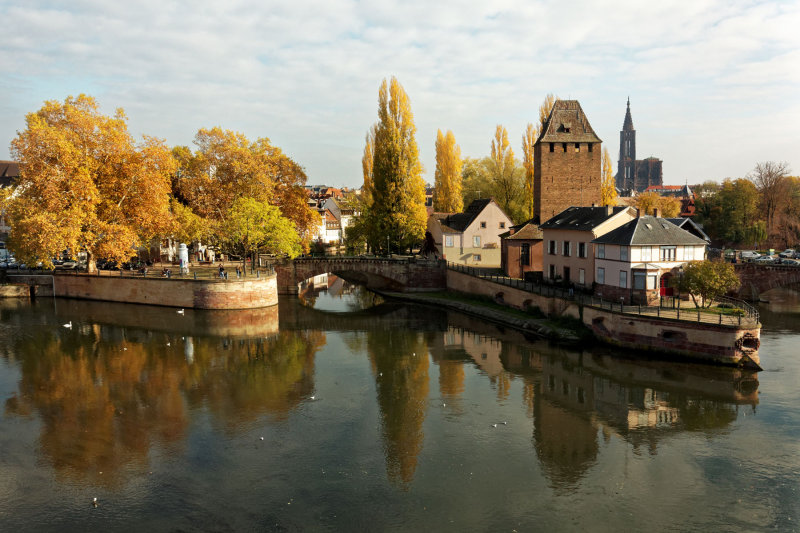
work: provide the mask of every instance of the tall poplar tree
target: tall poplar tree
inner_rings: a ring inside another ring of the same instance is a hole
[[[601,204],[604,206],[615,206],[617,203],[617,199],[616,182],[611,158],[607,148],[604,148],[601,163]]]
[[[370,210],[374,223],[372,241],[373,248],[389,253],[409,248],[423,239],[426,227],[425,189],[415,136],[416,130],[408,96],[396,78],[392,77],[389,84],[384,78],[379,91],[378,123],[376,123],[372,170],[374,195]]]
[[[519,185],[513,151],[510,145],[506,128],[497,124],[495,136],[491,143],[491,170],[495,193],[502,209],[507,213],[511,212],[511,207],[519,192]]]
[[[453,133],[448,130],[445,136],[440,130],[438,130],[436,142],[436,155],[435,188],[433,202],[435,211],[453,213],[463,211],[462,184],[461,170],[462,164],[460,148],[456,143]]]
[[[522,138],[523,162],[523,166],[525,170],[525,206],[528,218],[531,219],[534,215],[534,146],[539,134],[539,129],[529,122]]]

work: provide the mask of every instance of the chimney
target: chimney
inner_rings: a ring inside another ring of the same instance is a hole
[[[609,205],[607,205],[606,208],[606,215],[609,216],[613,215],[613,206]]]
[[[660,210],[656,207],[657,208],[653,208],[653,216],[657,218],[660,216]]]

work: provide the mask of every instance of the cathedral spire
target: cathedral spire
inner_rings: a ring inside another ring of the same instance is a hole
[[[630,109],[630,99],[628,96],[627,104],[627,108],[623,126],[623,131],[634,131]]]

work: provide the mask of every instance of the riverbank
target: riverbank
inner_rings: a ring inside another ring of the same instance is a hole
[[[528,333],[544,338],[569,343],[575,343],[591,337],[591,331],[578,321],[570,318],[556,319],[535,316],[530,313],[500,305],[483,298],[475,297],[460,293],[442,291],[431,293],[414,293],[378,292],[384,297],[450,309],[481,318]]]

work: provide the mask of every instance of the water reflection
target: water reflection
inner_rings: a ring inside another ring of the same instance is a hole
[[[352,312],[366,309],[383,303],[383,298],[376,294],[365,289],[361,285],[353,284],[334,274],[327,273],[313,277],[300,284],[299,301],[304,305],[321,311],[338,312]]]
[[[581,350],[557,346],[462,314],[392,302],[374,303],[364,297],[370,305],[348,313],[333,313],[284,299],[279,308],[240,312],[189,311],[183,316],[169,309],[60,300],[57,307],[0,304],[0,352],[7,366],[20,372],[16,390],[5,399],[5,416],[40,420],[37,452],[43,463],[51,466],[59,479],[124,489],[131,476],[148,470],[153,449],[177,457],[187,453],[192,429],[206,419],[215,438],[231,439],[257,428],[260,434],[303,450],[303,460],[312,461],[325,450],[347,450],[329,461],[344,462],[349,453],[367,465],[375,454],[382,480],[394,488],[430,487],[434,476],[456,486],[460,482],[444,469],[425,480],[423,457],[463,450],[453,463],[502,461],[506,450],[518,441],[528,455],[524,461],[539,468],[545,483],[559,494],[571,494],[603,459],[604,444],[615,436],[635,454],[655,455],[676,436],[697,433],[706,437],[730,432],[740,409],[755,410],[758,403],[758,375],[741,370],[643,360],[596,348]],[[520,414],[498,441],[484,435],[495,412],[513,416]],[[322,382],[328,387],[329,402],[306,402]],[[304,446],[307,440],[329,434],[345,442],[320,440],[318,448]],[[319,482],[303,478],[312,501]],[[294,479],[294,470],[281,470],[280,479]],[[235,452],[228,461],[245,460]],[[72,319],[72,330],[59,326]],[[516,485],[535,485],[529,478]],[[277,463],[285,462],[276,448]]]

